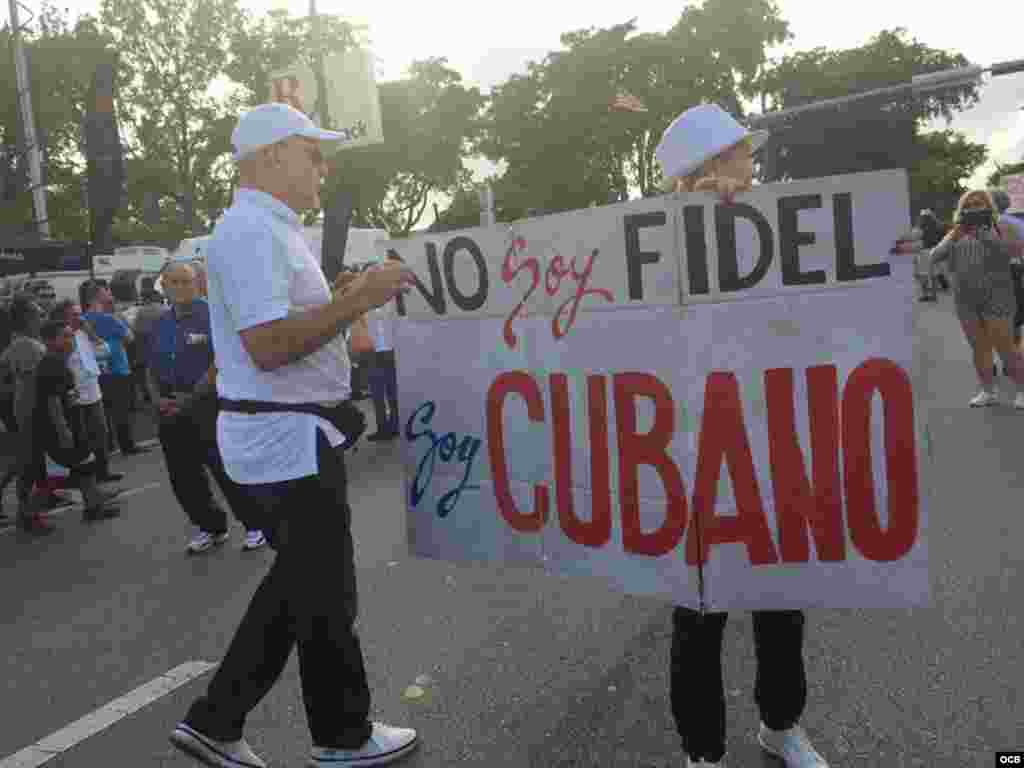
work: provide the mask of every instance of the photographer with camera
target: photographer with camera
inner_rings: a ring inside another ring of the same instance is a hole
[[[955,216],[955,226],[931,254],[931,266],[947,260],[956,277],[954,294],[957,312],[965,337],[972,349],[975,368],[982,390],[969,402],[973,408],[997,404],[992,366],[992,349],[996,350],[1006,365],[1008,374],[1019,389],[1014,406],[1024,409],[1024,359],[1014,340],[1012,325],[1017,307],[1011,270],[1011,259],[1024,253],[1024,241],[1011,241],[1004,238],[992,198],[986,190],[971,190],[961,197]]]

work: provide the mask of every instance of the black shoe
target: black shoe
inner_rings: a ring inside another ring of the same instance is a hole
[[[122,455],[126,455],[130,456],[144,454],[148,453],[152,450],[149,447],[135,446],[129,449],[124,449],[121,451]]]
[[[43,502],[47,510],[53,510],[69,506],[70,506],[75,502],[68,497],[52,494]]]
[[[36,513],[29,516],[18,519],[18,529],[33,536],[41,536],[51,534],[55,531],[55,526],[51,523],[46,521],[40,514]]]
[[[105,505],[91,509],[83,510],[83,522],[93,522],[120,517],[120,511],[116,505],[105,504]]]
[[[394,439],[399,435],[395,432],[388,431],[384,432],[378,431],[367,437],[367,440],[374,442],[389,441]]]
[[[123,473],[109,472],[105,475],[101,476],[97,476],[96,481],[98,483],[104,483],[117,482],[123,480],[125,476]]]

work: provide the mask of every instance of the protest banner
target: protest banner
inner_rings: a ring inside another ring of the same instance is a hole
[[[1010,197],[1010,206],[1009,210],[1018,211],[1024,211],[1024,174],[1003,176],[1002,181]]]
[[[324,76],[327,99],[327,124],[317,112],[317,86],[315,74],[307,64],[298,62],[271,74],[269,80],[269,101],[286,103],[311,116],[320,127],[345,133],[349,138],[342,147],[348,149],[383,142],[383,135],[378,92],[375,80],[373,53],[366,49],[355,49],[338,54],[332,54],[324,58]]]
[[[912,262],[888,251],[910,224],[906,173],[885,171],[757,187],[730,206],[704,194],[672,195],[488,227],[383,242],[381,248],[403,258],[418,276],[416,286],[394,303],[400,418],[411,553],[428,558],[541,566],[552,573],[594,576],[627,593],[660,596],[682,605],[713,610],[919,606],[928,596],[922,427],[912,388]]]

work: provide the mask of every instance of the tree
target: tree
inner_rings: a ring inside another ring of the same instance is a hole
[[[88,216],[82,205],[82,192],[85,162],[80,150],[82,125],[91,77],[98,63],[108,54],[112,40],[102,30],[94,17],[84,16],[72,22],[66,12],[44,3],[31,29],[22,34],[29,63],[30,84],[37,134],[45,140],[46,172],[48,187],[48,211],[52,236],[59,239],[86,240],[88,235]],[[5,155],[14,155],[21,140],[21,127],[18,115],[15,70],[9,65],[0,68],[0,130]],[[23,188],[12,200],[0,201],[0,228],[21,231],[31,224],[32,196]],[[0,33],[0,49],[9,54],[11,47],[10,31],[5,27]]]
[[[121,106],[119,117],[126,129],[129,181],[127,215],[122,215],[116,230],[121,238],[169,239],[188,231],[206,230],[223,207],[231,171],[222,159],[230,151],[229,138],[234,115],[230,100],[216,97],[212,88],[225,71],[232,37],[245,20],[236,0],[103,0],[99,17],[119,51],[122,68],[120,84]],[[193,223],[164,218],[156,229],[142,223],[143,191],[154,190],[164,198],[164,213],[173,211],[173,195],[182,195],[191,201],[197,221]]]
[[[379,84],[379,92],[384,143],[340,152],[332,159],[332,171],[327,180],[327,195],[348,194],[354,202],[353,226],[382,227],[395,236],[407,235],[421,221],[432,193],[452,192],[469,177],[463,162],[476,135],[477,119],[484,101],[478,89],[463,86],[461,74],[447,66],[446,58],[434,58],[412,63],[407,79]]]
[[[948,129],[921,135],[918,140],[925,149],[925,158],[911,171],[912,209],[915,213],[923,208],[931,208],[941,220],[950,220],[960,196],[968,190],[963,182],[985,163],[988,153],[987,146],[968,141],[962,134]]]
[[[766,61],[766,49],[789,38],[788,27],[775,4],[766,0],[708,0],[701,5],[687,7],[673,28],[665,33],[637,34],[634,20],[606,29],[576,31],[561,36],[563,50],[552,52],[540,63],[530,63],[526,74],[514,76],[494,89],[487,113],[485,136],[478,149],[493,161],[504,161],[509,168],[495,188],[504,215],[522,215],[528,209],[565,210],[606,203],[611,194],[637,189],[645,196],[656,191],[661,177],[653,152],[666,126],[684,109],[705,100],[715,101],[742,116],[742,98],[753,94]],[[647,113],[610,113],[608,106],[619,91],[631,92],[647,106]]]
[[[988,178],[987,182],[990,187],[997,187],[1001,182],[1002,177],[1009,175],[1024,174],[1024,161],[1005,165],[1001,164],[997,164],[996,169]]]

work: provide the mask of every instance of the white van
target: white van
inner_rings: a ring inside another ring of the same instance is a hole
[[[380,261],[382,256],[377,244],[381,241],[390,238],[386,230],[374,228],[350,228],[346,243],[344,265],[349,266],[357,266]],[[197,261],[206,264],[206,247],[209,236],[184,239],[170,258],[175,261]],[[315,256],[321,258],[323,230],[322,225],[304,227],[304,235]]]

